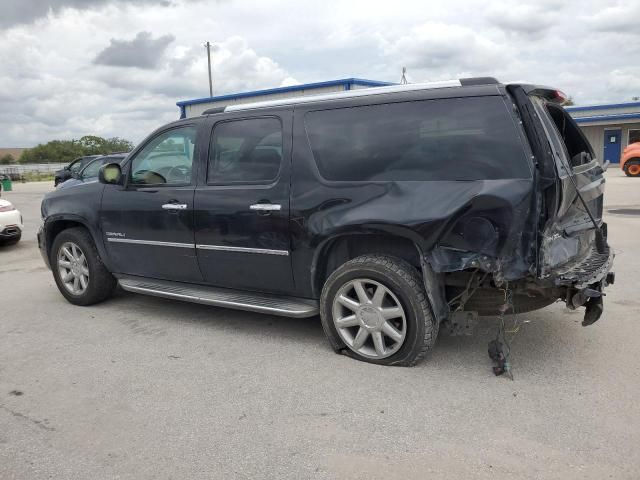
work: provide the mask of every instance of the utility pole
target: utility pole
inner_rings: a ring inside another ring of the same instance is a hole
[[[400,83],[403,84],[407,84],[408,82],[406,78],[406,67],[402,67],[402,73]]]
[[[210,97],[213,97],[212,82],[211,62],[211,58],[210,49],[211,45],[209,41],[207,41],[205,45],[206,49],[207,49],[208,67],[209,88],[210,92]]]

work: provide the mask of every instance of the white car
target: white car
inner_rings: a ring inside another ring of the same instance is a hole
[[[0,245],[3,245],[16,243],[20,240],[23,228],[23,221],[21,213],[14,207],[12,203],[4,199],[0,198]]]

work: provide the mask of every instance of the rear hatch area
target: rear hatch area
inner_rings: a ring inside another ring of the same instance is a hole
[[[593,309],[599,303],[597,318],[602,310],[602,288],[613,281],[613,276],[608,274],[611,270],[614,254],[607,241],[606,225],[603,221],[603,197],[605,185],[604,169],[595,155],[591,146],[575,122],[561,106],[540,96],[532,95],[531,100],[546,134],[556,170],[554,205],[542,231],[539,258],[539,277],[557,286],[567,287],[567,305],[573,308],[584,305]]]

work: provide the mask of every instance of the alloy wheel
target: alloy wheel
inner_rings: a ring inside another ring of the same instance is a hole
[[[395,294],[387,287],[379,282],[369,279],[355,279],[346,283],[339,289],[334,298],[332,308],[334,326],[343,342],[353,351],[365,357],[373,359],[381,359],[391,356],[399,350],[403,344],[406,336],[407,324],[404,309]]]
[[[88,286],[90,277],[87,259],[85,255],[78,245],[72,242],[65,242],[58,251],[57,258],[57,264],[60,278],[66,290],[75,295],[82,295],[86,290]]]

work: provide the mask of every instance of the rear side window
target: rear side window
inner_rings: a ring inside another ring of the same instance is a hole
[[[502,98],[496,96],[404,102],[308,112],[305,117],[305,124],[311,148],[320,173],[325,179],[333,181],[392,181],[469,180],[530,178],[531,172],[518,132]]]
[[[210,151],[208,171],[208,184],[245,183],[266,183],[275,180],[279,172],[282,156],[282,128],[279,119],[268,117],[223,122],[216,125],[214,129]]]

